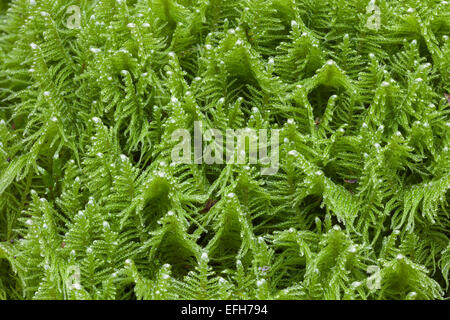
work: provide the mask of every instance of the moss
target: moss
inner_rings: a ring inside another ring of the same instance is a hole
[[[450,11],[446,1],[375,1],[375,9],[368,0],[259,0],[207,1],[198,0],[72,1],[14,0],[0,2],[0,241],[0,299],[447,299],[450,262],[448,189],[450,185],[449,121]],[[194,132],[194,122],[201,122],[203,129],[279,129],[279,166],[275,175],[261,175],[262,164],[182,164],[171,161],[172,133],[179,128]]]

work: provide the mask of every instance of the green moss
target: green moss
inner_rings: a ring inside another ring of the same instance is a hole
[[[173,0],[99,1],[15,0],[0,2],[0,252],[0,299],[442,299],[447,297],[450,262],[448,189],[450,185],[449,137],[450,11],[447,1],[378,1],[358,0],[237,0],[233,1]],[[280,129],[279,171],[274,175],[260,175],[261,165],[212,164],[173,164],[171,133],[178,128],[194,132],[194,121],[200,121],[205,129]]]

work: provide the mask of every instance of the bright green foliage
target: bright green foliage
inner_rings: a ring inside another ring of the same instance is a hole
[[[450,264],[449,228],[450,144],[449,92],[450,88],[450,4],[437,0],[375,0],[381,22],[377,31],[366,23],[374,17],[367,0],[14,0],[0,4],[0,299],[442,299],[448,296]],[[276,176],[260,175],[260,165],[176,164],[171,161],[171,133],[180,127],[193,132],[195,120],[202,122],[202,129],[280,129],[280,166]],[[68,28],[67,21],[73,18],[67,8],[72,5],[80,7],[80,28]]]

